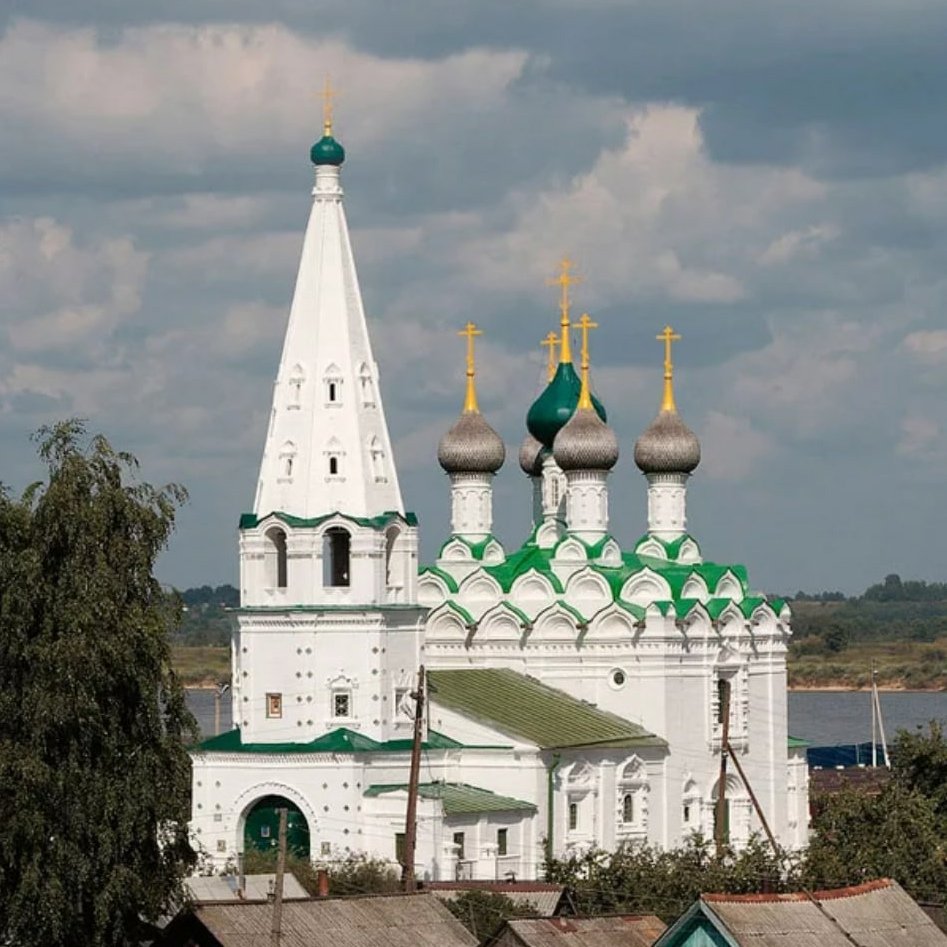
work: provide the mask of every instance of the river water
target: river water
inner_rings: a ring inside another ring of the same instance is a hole
[[[866,742],[871,739],[870,693],[864,692],[793,691],[789,693],[789,730],[792,735],[805,740],[815,746]],[[891,741],[899,728],[910,729],[925,725],[931,720],[938,720],[947,730],[947,692],[882,692],[880,698],[886,734]],[[212,735],[214,727],[214,700],[212,690],[189,690],[188,703],[198,722],[204,735]],[[224,732],[231,727],[231,704],[229,693],[221,700],[221,727]]]

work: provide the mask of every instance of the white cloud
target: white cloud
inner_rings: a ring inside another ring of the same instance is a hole
[[[0,37],[0,113],[26,129],[54,129],[61,147],[80,150],[87,155],[122,155],[151,166],[161,165],[188,172],[212,155],[236,162],[240,153],[264,153],[279,148],[295,148],[318,128],[321,108],[316,93],[327,71],[337,77],[343,91],[337,111],[342,131],[363,146],[383,139],[394,130],[434,122],[467,109],[482,109],[495,102],[521,73],[527,57],[524,51],[475,49],[437,60],[384,59],[354,50],[340,42],[310,38],[275,23],[263,26],[162,24],[123,30],[115,42],[105,42],[94,30],[56,27],[32,20],[18,20]]]
[[[701,432],[702,458],[700,473],[712,480],[723,480],[733,482],[745,481],[757,476],[762,463],[776,451],[776,443],[768,435],[754,428],[749,418],[732,416],[716,411],[710,411]]]
[[[923,365],[932,366],[941,366],[947,363],[947,329],[936,329],[934,330],[920,330],[908,334],[903,341],[903,348],[914,358]]]
[[[900,426],[900,436],[897,446],[897,452],[902,455],[913,456],[919,456],[932,455],[943,449],[943,436],[939,423],[932,419],[916,415],[912,415],[902,419]]]

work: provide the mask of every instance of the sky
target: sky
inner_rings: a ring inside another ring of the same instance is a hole
[[[310,199],[309,147],[321,130],[320,89],[327,73],[338,88],[335,132],[346,148],[346,207],[406,506],[420,516],[423,557],[430,561],[448,533],[448,484],[435,459],[436,443],[462,407],[464,362],[458,329],[470,318],[483,328],[478,357],[480,408],[507,441],[507,462],[495,481],[496,532],[509,549],[524,541],[530,522],[529,484],[515,462],[526,411],[545,377],[539,340],[556,325],[555,263],[568,253],[583,279],[573,297],[601,326],[592,336],[593,383],[620,438],[622,456],[609,481],[613,532],[628,548],[646,529],[645,481],[632,463],[634,440],[655,414],[660,399],[662,347],[654,338],[667,322],[683,336],[675,351],[678,407],[702,441],[703,461],[689,484],[688,523],[708,560],[747,563],[754,588],[774,593],[836,589],[855,594],[890,572],[930,580],[947,578],[947,266],[947,6],[940,0],[453,0],[320,0],[172,0],[154,5],[102,0],[8,0],[0,14],[0,476],[15,492],[42,474],[29,433],[57,419],[76,416],[139,459],[144,480],[183,483],[190,493],[158,576],[179,587],[237,581],[237,517],[250,507]]]

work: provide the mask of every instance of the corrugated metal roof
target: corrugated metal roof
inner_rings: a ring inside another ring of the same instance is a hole
[[[423,799],[441,799],[445,816],[496,812],[528,811],[535,812],[537,807],[532,803],[500,795],[488,790],[462,783],[451,783],[434,782],[418,784],[418,793]],[[364,792],[364,796],[375,797],[388,793],[401,791],[407,792],[408,784],[377,784],[368,787]]]
[[[421,894],[291,901],[283,905],[280,947],[475,947],[477,941],[433,894]],[[207,928],[223,947],[270,947],[273,904],[236,903],[200,904],[194,910],[194,917]]]
[[[544,748],[597,745],[605,747],[666,746],[666,742],[638,725],[594,706],[536,680],[508,669],[486,668],[428,671],[432,701],[511,736]]]
[[[655,916],[622,915],[597,917],[562,917],[509,920],[495,938],[496,947],[519,945],[523,947],[650,947],[665,930],[665,924]]]
[[[739,945],[765,947],[851,947],[851,942],[841,931],[847,932],[862,947],[946,947],[947,938],[920,907],[893,880],[883,880],[849,888],[815,892],[815,896],[830,917],[826,917],[804,894],[766,895],[704,895],[701,899],[705,909],[713,913]]]
[[[263,874],[245,875],[243,899],[239,898],[237,893],[238,881],[237,876],[207,876],[190,878],[185,881],[191,901],[266,900],[275,888],[275,873]],[[284,878],[284,899],[306,899],[310,896],[294,876],[287,872]]]

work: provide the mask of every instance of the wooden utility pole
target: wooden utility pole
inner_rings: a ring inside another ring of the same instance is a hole
[[[726,786],[729,745],[730,693],[730,682],[721,678],[718,682],[718,698],[721,730],[720,757],[720,766],[715,814],[714,836],[717,859],[722,858],[727,840],[727,809]]]
[[[287,846],[287,809],[283,807],[279,809],[278,852],[274,892],[274,898],[271,937],[271,947],[280,947],[284,881]]]
[[[417,824],[417,803],[420,767],[420,757],[423,731],[425,672],[423,664],[419,670],[417,690],[411,695],[416,701],[414,720],[414,725],[405,828],[404,858],[402,874],[402,884],[405,892],[412,892],[416,890],[415,863]]]

